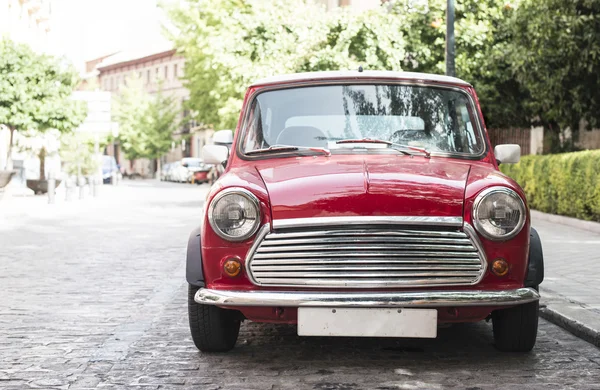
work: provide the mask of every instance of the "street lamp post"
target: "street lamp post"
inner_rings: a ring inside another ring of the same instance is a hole
[[[447,0],[447,7],[446,18],[447,22],[446,41],[446,75],[451,76],[455,76],[455,46],[454,23],[455,14],[454,5],[454,0]]]

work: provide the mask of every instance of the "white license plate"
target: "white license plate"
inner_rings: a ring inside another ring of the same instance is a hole
[[[339,336],[362,337],[395,337],[418,338],[435,338],[437,334],[437,309],[409,309],[375,308],[343,308],[302,307],[298,309],[298,336]]]

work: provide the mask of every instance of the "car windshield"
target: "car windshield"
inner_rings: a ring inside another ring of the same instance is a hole
[[[426,149],[432,153],[449,153],[469,156],[480,155],[484,149],[484,142],[480,133],[473,107],[466,93],[444,88],[403,85],[361,85],[337,85],[291,88],[260,93],[253,101],[246,123],[242,149],[245,153],[277,146],[297,146],[329,149],[333,153],[359,149],[366,153],[378,152],[389,147],[385,143],[365,142],[337,142],[343,140],[383,140],[398,144]],[[277,154],[277,147],[270,151]]]

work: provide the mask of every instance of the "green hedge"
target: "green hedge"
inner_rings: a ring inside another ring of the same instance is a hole
[[[516,180],[525,191],[530,207],[543,212],[568,216],[586,220],[600,221],[600,150],[561,154],[537,156],[524,156],[519,164],[509,165],[511,164],[501,165],[501,171]]]

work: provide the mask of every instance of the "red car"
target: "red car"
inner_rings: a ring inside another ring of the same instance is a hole
[[[346,336],[436,338],[438,324],[479,321],[491,318],[496,347],[503,351],[530,351],[535,345],[538,321],[538,287],[543,279],[543,258],[539,235],[532,229],[525,196],[519,185],[499,171],[498,163],[516,163],[521,155],[519,145],[500,145],[492,150],[474,88],[460,79],[437,75],[394,72],[350,71],[286,75],[258,81],[248,89],[230,154],[226,146],[208,145],[203,150],[205,163],[226,164],[225,172],[210,189],[200,226],[190,235],[187,258],[189,322],[194,343],[201,351],[227,351],[235,346],[241,321],[296,324],[300,336]],[[232,132],[217,137],[232,138]]]

